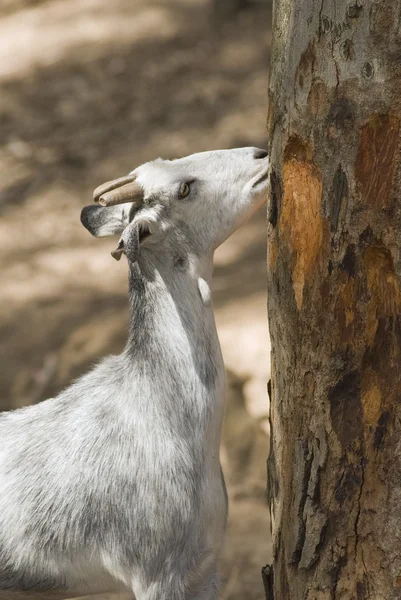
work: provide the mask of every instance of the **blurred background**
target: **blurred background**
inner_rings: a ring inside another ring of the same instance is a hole
[[[80,208],[91,201],[92,190],[101,182],[121,176],[149,159],[177,157],[199,151],[248,145],[266,147],[267,86],[271,27],[271,0],[36,0],[0,0],[0,340],[0,409],[5,410],[37,402],[54,395],[106,354],[121,352],[125,342],[127,326],[127,266],[109,257],[116,240],[94,240],[79,223]],[[271,559],[268,510],[266,500],[266,459],[269,447],[267,382],[270,370],[265,287],[266,219],[264,208],[217,251],[214,281],[214,307],[229,380],[222,458],[230,500],[230,518],[222,564],[222,599],[227,600],[261,600],[265,598],[259,569]]]

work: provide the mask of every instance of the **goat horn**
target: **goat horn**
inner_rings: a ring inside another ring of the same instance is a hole
[[[115,189],[121,186],[131,182],[135,180],[135,177],[132,175],[129,175],[112,180],[106,182],[96,188],[93,193],[93,199],[97,202],[102,194]]]
[[[100,203],[103,206],[111,206],[127,202],[140,203],[143,199],[143,189],[135,180],[134,175],[129,175],[105,183],[98,187],[94,192],[93,196],[95,201]]]

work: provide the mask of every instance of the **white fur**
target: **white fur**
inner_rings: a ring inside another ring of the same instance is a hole
[[[147,227],[151,234],[141,242],[139,255],[129,260],[130,279],[131,325],[127,347],[121,356],[109,357],[54,399],[0,416],[0,599],[65,598],[105,591],[131,590],[139,600],[215,600],[217,596],[217,562],[225,528],[227,505],[219,458],[219,448],[224,407],[225,373],[209,296],[214,250],[266,199],[267,181],[256,182],[267,172],[267,159],[257,158],[257,149],[249,148],[203,153],[172,161],[155,160],[133,171],[144,191],[144,205],[132,214],[130,203],[108,208],[86,208],[84,223],[96,235],[121,233],[129,258],[133,227]],[[188,198],[179,198],[180,184],[192,181]]]

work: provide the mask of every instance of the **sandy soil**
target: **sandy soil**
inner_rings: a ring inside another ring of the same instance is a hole
[[[119,352],[124,344],[127,319],[126,266],[109,258],[114,240],[94,241],[79,224],[79,208],[90,201],[92,189],[103,181],[116,177],[155,156],[174,157],[206,149],[247,145],[265,146],[270,22],[269,1],[219,0],[62,0],[2,0],[0,8],[0,133],[0,409],[8,409],[39,401],[58,392],[105,354]],[[229,376],[229,388],[222,456],[230,498],[230,519],[222,566],[222,597],[226,600],[261,600],[264,596],[259,568],[271,559],[269,520],[265,497],[266,463],[268,440],[266,383],[269,377],[269,346],[266,316],[265,267],[265,214],[263,210],[220,249],[216,257],[214,300],[218,327]]]

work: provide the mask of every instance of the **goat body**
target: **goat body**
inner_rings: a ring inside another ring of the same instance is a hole
[[[255,148],[197,154],[177,161],[154,161],[134,170],[135,185],[143,190],[142,202],[133,203],[124,193],[125,178],[100,197],[108,207],[93,206],[83,210],[82,221],[94,235],[122,233],[118,250],[128,257],[131,322],[127,345],[122,355],[109,357],[56,397],[33,406],[0,415],[0,599],[61,599],[108,591],[133,591],[138,600],[211,600],[217,598],[217,563],[226,524],[227,498],[219,460],[219,449],[225,397],[225,373],[209,293],[214,248],[238,226],[266,197],[265,173],[268,164]]]

